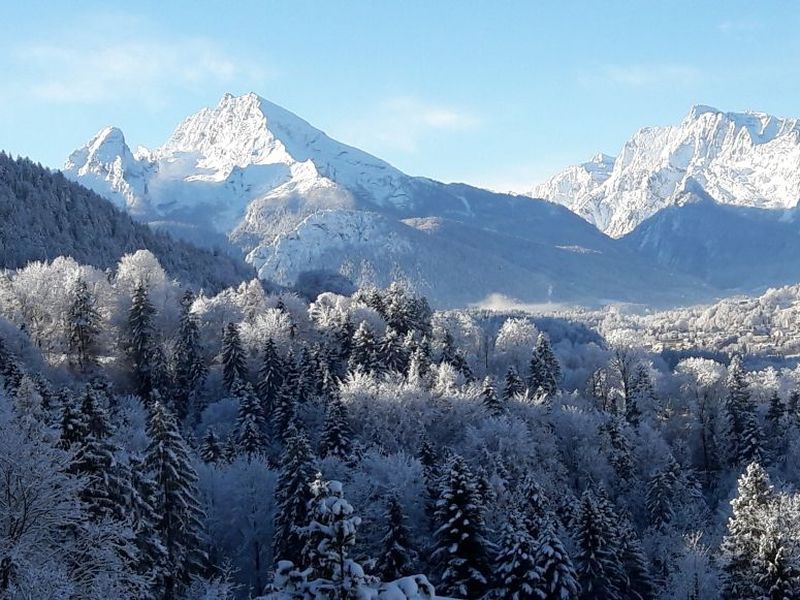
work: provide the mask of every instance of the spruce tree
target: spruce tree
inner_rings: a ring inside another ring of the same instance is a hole
[[[377,367],[377,360],[378,356],[377,345],[374,334],[366,321],[362,321],[355,333],[353,337],[349,361],[349,368],[350,372],[372,373]]]
[[[272,416],[272,431],[280,438],[285,440],[289,427],[295,420],[297,408],[297,402],[293,390],[288,381],[284,381],[279,391],[277,398],[277,402],[273,409]]]
[[[417,555],[411,544],[411,535],[406,524],[406,518],[397,496],[391,495],[388,500],[385,515],[387,530],[382,540],[382,552],[377,562],[376,569],[384,581],[392,581],[412,574]]]
[[[408,367],[409,358],[403,343],[403,339],[397,331],[389,327],[380,343],[379,352],[381,365],[383,369],[391,372],[401,373],[405,373]]]
[[[579,597],[580,587],[577,580],[577,575],[570,558],[560,539],[556,534],[552,522],[548,520],[544,523],[542,532],[538,539],[534,557],[534,562],[538,575],[531,598],[539,600],[573,600]]]
[[[541,533],[549,512],[547,500],[541,487],[535,479],[531,476],[526,476],[520,484],[519,497],[518,505],[522,523],[532,539],[537,540]]]
[[[205,556],[202,547],[202,521],[204,516],[197,498],[197,475],[192,466],[188,450],[173,417],[161,402],[155,401],[147,427],[148,443],[145,457],[146,473],[154,480],[153,497],[153,508],[158,518],[155,524],[163,542],[166,554],[166,571],[161,584],[166,599],[176,598],[193,575],[201,572],[204,567]]]
[[[514,366],[513,365],[508,368],[505,377],[503,392],[503,399],[507,402],[515,397],[524,393],[525,389],[525,384],[519,376]]]
[[[764,533],[759,548],[757,584],[761,592],[760,598],[772,600],[800,600],[800,571],[796,562],[797,558],[790,555],[790,545],[783,540],[781,533],[772,523]]]
[[[436,520],[438,527],[435,533],[435,548],[432,557],[440,575],[440,586],[446,594],[466,598],[479,598],[488,590],[491,574],[491,556],[493,549],[485,535],[483,511],[476,488],[474,477],[462,458],[456,455],[449,464],[448,472],[443,479],[441,493],[436,505]]]
[[[674,516],[673,506],[677,489],[679,470],[679,465],[670,457],[665,466],[656,472],[649,480],[645,504],[650,517],[651,524],[660,529],[666,529]]]
[[[72,301],[67,312],[66,319],[68,338],[69,342],[68,346],[71,356],[71,361],[78,367],[80,371],[84,371],[96,365],[99,350],[98,345],[98,337],[101,331],[101,317],[95,306],[94,299],[84,279],[78,278],[72,291]]]
[[[744,370],[739,356],[734,356],[729,367],[729,372],[727,384],[728,394],[725,407],[728,419],[729,431],[729,455],[731,464],[746,464],[759,458],[761,454],[760,441],[760,434],[754,406],[748,387]]]
[[[599,598],[614,600],[621,598],[619,583],[622,577],[622,566],[617,552],[615,527],[592,492],[587,489],[582,495],[573,527],[577,550],[576,561],[576,571],[581,589],[580,599],[595,600]]]
[[[261,404],[249,383],[237,380],[233,385],[233,394],[239,402],[236,429],[237,443],[243,454],[250,460],[261,455],[265,449],[266,443],[264,432],[265,420],[263,416]]]
[[[223,368],[223,379],[227,390],[231,391],[235,381],[245,382],[247,379],[247,364],[238,329],[234,323],[229,322],[225,329],[222,341],[221,360]]]
[[[319,444],[319,457],[322,458],[330,456],[345,460],[350,457],[350,430],[346,408],[337,394],[329,400],[323,431]]]
[[[166,574],[167,564],[167,553],[157,527],[158,517],[154,509],[155,495],[155,482],[147,475],[145,462],[136,456],[132,456],[129,467],[131,492],[129,503],[129,515],[135,538],[135,543],[138,553],[135,570],[139,573],[147,576],[151,582],[151,592],[147,599],[157,600],[163,596],[160,586]]]
[[[273,540],[273,556],[275,561],[288,560],[300,565],[304,538],[300,529],[309,522],[309,511],[308,506],[311,499],[311,484],[315,478],[311,450],[305,434],[290,425],[286,434],[286,444],[281,460],[280,471],[276,488],[276,503],[278,507],[276,513]]]
[[[153,354],[156,343],[154,321],[156,311],[149,298],[149,291],[143,283],[139,282],[134,289],[131,306],[128,317],[128,341],[127,352],[132,365],[133,375],[137,392],[142,399],[147,402],[153,389]]]
[[[498,417],[504,414],[505,408],[502,403],[498,398],[493,385],[491,378],[487,376],[484,380],[481,396],[484,409],[490,416]]]
[[[620,519],[618,530],[619,534],[620,558],[625,576],[623,582],[622,597],[634,600],[648,600],[656,597],[656,587],[650,573],[647,557],[638,536],[626,519]]]
[[[549,394],[554,394],[557,390],[562,377],[560,364],[553,351],[548,337],[541,332],[537,338],[536,351],[546,369],[548,386],[544,390]]]
[[[191,310],[194,302],[194,296],[191,291],[187,290],[181,300],[181,310],[177,338],[175,345],[173,359],[175,375],[175,381],[173,399],[175,414],[179,421],[185,419],[188,413],[193,396],[206,378],[207,371],[199,338],[199,321],[197,315]]]
[[[731,501],[732,514],[728,522],[727,533],[723,539],[720,550],[720,560],[723,571],[723,593],[725,598],[759,598],[760,592],[757,582],[760,574],[758,560],[759,550],[763,537],[765,513],[775,499],[775,492],[765,471],[758,463],[752,462],[739,479],[737,497]]]
[[[267,420],[271,419],[273,411],[278,402],[278,398],[283,382],[283,363],[277,352],[272,338],[269,338],[266,343],[262,352],[261,363],[258,373],[257,391],[262,404],[263,414]]]
[[[213,427],[209,427],[204,435],[200,449],[200,456],[203,461],[208,464],[216,464],[222,457],[222,448],[218,438],[214,431]]]
[[[635,476],[635,469],[633,455],[633,448],[622,430],[620,418],[612,417],[601,427],[601,431],[607,436],[609,445],[609,462],[613,468],[616,475],[622,484],[632,481]]]
[[[541,585],[541,574],[536,562],[537,544],[524,527],[518,514],[511,513],[503,527],[500,538],[498,551],[494,561],[494,573],[497,582],[494,591],[495,597],[512,600],[524,600],[536,597],[535,590]]]
[[[70,396],[65,398],[59,423],[60,437],[58,446],[63,449],[68,449],[81,440],[86,435],[86,424],[78,407],[74,399]]]

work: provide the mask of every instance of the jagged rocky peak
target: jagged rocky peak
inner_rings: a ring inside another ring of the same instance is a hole
[[[123,132],[119,128],[110,126],[102,129],[88,141],[86,145],[72,153],[66,161],[65,170],[73,170],[78,171],[87,169],[94,165],[108,165],[119,159],[134,159],[126,143]]]
[[[596,160],[568,168],[532,190],[529,194],[563,204],[610,235],[618,237],[630,232],[645,219],[663,208],[677,203],[678,196],[684,192],[683,183],[690,177],[720,203],[774,209],[792,208],[800,195],[800,126],[798,119],[777,117],[761,112],[725,112],[706,105],[694,105],[678,125],[665,127],[648,127],[639,130],[626,142],[612,165]],[[598,165],[594,172],[586,165]]]

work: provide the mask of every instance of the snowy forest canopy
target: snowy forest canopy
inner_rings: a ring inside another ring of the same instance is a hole
[[[0,273],[0,596],[12,598],[384,598],[699,599],[800,597],[800,370],[792,367],[753,369],[751,356],[690,357],[668,362],[624,326],[615,331],[612,318],[594,329],[577,320],[473,311],[433,312],[424,300],[396,283],[386,289],[361,289],[351,296],[323,293],[310,303],[290,293],[268,294],[256,279],[211,295],[184,290],[147,250],[123,256],[113,271],[103,271],[63,257]]]

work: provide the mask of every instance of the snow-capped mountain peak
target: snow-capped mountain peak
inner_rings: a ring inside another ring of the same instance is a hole
[[[694,105],[678,125],[666,127],[651,127],[640,129],[624,145],[613,164],[592,162],[570,167],[532,190],[530,195],[561,203],[616,238],[631,231],[645,219],[664,207],[675,204],[687,178],[691,177],[714,198],[725,204],[779,209],[794,207],[800,194],[800,121],[757,112],[725,112],[706,105]]]

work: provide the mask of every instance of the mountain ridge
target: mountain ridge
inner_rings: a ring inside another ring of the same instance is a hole
[[[589,177],[591,162],[569,167],[533,188],[527,195],[551,200],[563,204],[613,237],[620,237],[632,231],[648,217],[673,204],[686,178],[692,177],[720,203],[760,208],[779,209],[794,208],[800,196],[800,119],[780,118],[761,112],[725,112],[706,105],[694,105],[679,125],[640,128],[623,146],[610,168],[598,169],[594,178]]]

